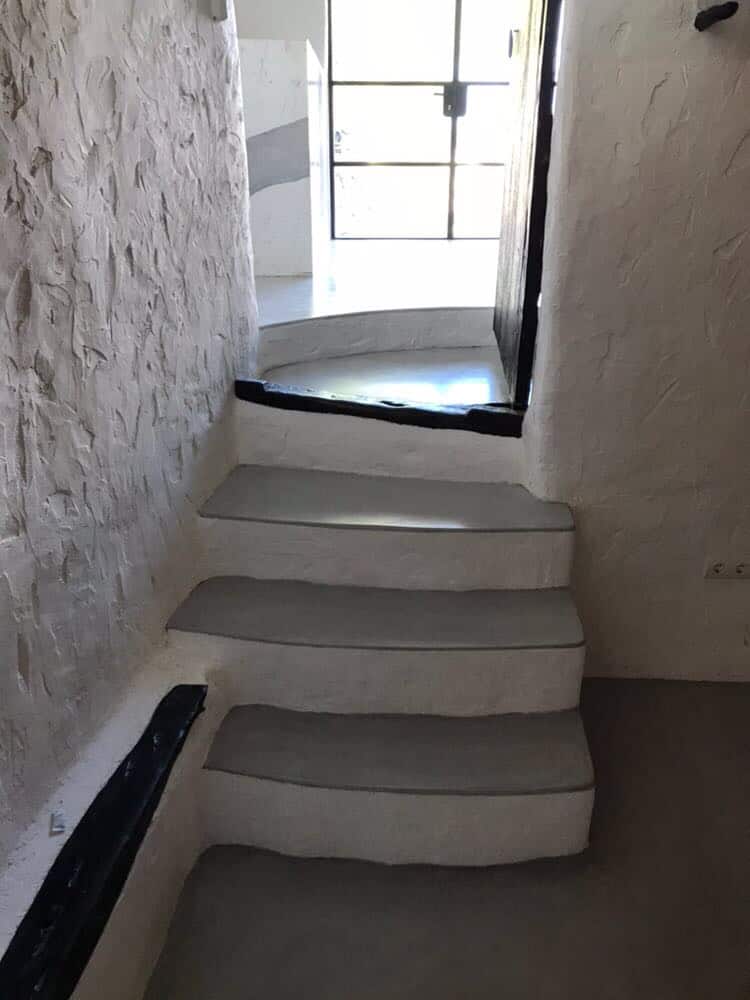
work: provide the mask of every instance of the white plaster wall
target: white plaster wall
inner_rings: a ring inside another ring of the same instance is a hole
[[[286,41],[269,36],[263,39],[239,39],[242,87],[246,133],[247,137],[255,136],[274,128],[288,124],[308,116],[307,63],[307,45],[303,42]]]
[[[255,268],[256,274],[260,276],[290,276],[311,274],[313,266],[313,246],[311,216],[311,197],[310,178],[306,177],[296,181],[270,186],[253,194],[251,198],[251,211]]]
[[[252,370],[256,324],[249,250],[247,176],[234,19],[216,24],[200,0],[65,0],[4,0],[0,5],[0,472],[0,861],[87,740],[115,707],[161,633],[166,616],[192,584],[192,508],[233,462],[231,440],[220,423],[235,374]]]
[[[322,178],[322,150],[324,142],[322,110],[322,70],[308,42],[242,38],[239,42],[245,126],[248,139],[248,155],[251,184],[251,217],[256,275],[275,276],[310,274],[313,269],[313,246],[320,246],[320,230],[325,224],[326,202],[321,202]],[[272,138],[286,127],[293,129],[297,122],[305,127],[304,150]],[[305,164],[295,162],[302,151]]]
[[[322,66],[327,66],[327,0],[235,0],[238,35],[242,38],[281,39],[295,41],[310,41]]]
[[[533,402],[525,433],[531,487],[541,495],[571,502],[577,524],[575,585],[589,646],[589,673],[747,680],[750,675],[750,583],[704,581],[705,565],[714,560],[750,561],[750,35],[750,10],[742,6],[734,19],[701,35],[691,25],[698,6],[691,0],[571,0],[567,6],[555,129],[542,312]]]

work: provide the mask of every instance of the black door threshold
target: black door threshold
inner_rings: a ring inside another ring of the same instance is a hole
[[[491,403],[483,405],[421,405],[360,397],[346,397],[272,383],[261,379],[240,379],[235,382],[235,391],[237,398],[253,403],[282,409],[313,413],[340,414],[406,425],[437,429],[451,429],[504,437],[521,438],[524,412],[507,403]]]

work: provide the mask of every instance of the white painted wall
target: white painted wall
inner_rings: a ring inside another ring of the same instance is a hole
[[[304,42],[244,38],[239,40],[245,126],[248,140],[303,121],[308,122],[308,44]],[[311,273],[313,264],[310,164],[309,142],[305,154],[307,175],[293,180],[285,179],[285,163],[276,163],[280,181],[267,185],[251,194],[251,210],[255,272],[259,275],[299,275]],[[248,167],[251,179],[269,168],[257,162],[262,157],[267,160],[272,154],[263,146],[257,149],[248,142]]]
[[[569,501],[577,513],[576,591],[589,645],[589,673],[747,680],[750,675],[750,583],[704,581],[705,566],[713,560],[750,560],[750,143],[748,127],[750,80],[750,10],[741,6],[736,18],[701,35],[691,25],[698,6],[686,0],[573,0],[568,4],[557,106],[541,323],[533,403],[525,432],[532,486],[542,495]]]
[[[0,37],[0,202],[3,206],[0,262],[0,863],[44,798],[126,691],[136,670],[150,656],[167,616],[193,581],[192,516],[194,505],[232,462],[230,443],[220,424],[236,373],[252,369],[257,325],[249,251],[247,177],[234,20],[216,23],[196,0],[111,0],[107,3],[5,0]]]
[[[321,64],[327,67],[327,0],[235,0],[235,5],[238,35],[243,38],[278,39],[297,41],[309,40]]]
[[[330,228],[327,191],[328,137],[326,111],[326,92],[321,65],[308,42],[242,38],[239,42],[243,99],[251,193],[250,209],[256,274],[266,276],[310,275],[320,259],[315,252],[324,252]]]
[[[242,88],[246,137],[250,138],[281,126],[288,125],[308,115],[307,66],[307,43],[272,38],[260,39],[239,38],[239,42]]]

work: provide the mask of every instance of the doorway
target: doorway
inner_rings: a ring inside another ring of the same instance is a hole
[[[268,278],[269,288],[258,287],[262,326],[269,331],[259,356],[261,379],[253,391],[288,408],[317,408],[322,412],[347,412],[427,426],[450,426],[518,436],[530,395],[540,287],[560,0],[330,0],[331,173],[333,224],[324,267],[310,276]]]
[[[494,0],[409,0],[330,0],[330,63],[332,236],[337,239],[499,239],[504,169],[512,139],[511,64],[515,5]]]

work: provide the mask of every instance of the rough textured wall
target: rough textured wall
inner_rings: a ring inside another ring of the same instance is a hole
[[[705,566],[714,560],[750,561],[750,19],[750,8],[703,35],[691,26],[698,6],[691,0],[570,0],[567,7],[557,111],[542,316],[533,403],[527,430],[534,489],[575,504],[578,527],[576,586],[590,647],[589,670],[596,673],[750,679],[750,583],[704,581]]]
[[[202,0],[0,0],[0,687],[0,857],[79,747],[113,705],[147,654],[167,615],[192,581],[190,526],[193,499],[229,462],[229,446],[217,428],[237,369],[250,366],[255,323],[247,218],[247,179],[234,21],[213,23]]]

